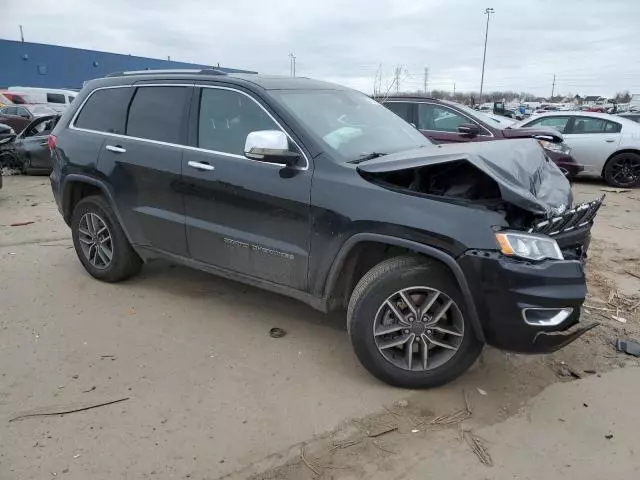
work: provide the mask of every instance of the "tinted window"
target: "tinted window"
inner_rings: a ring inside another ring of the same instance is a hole
[[[127,122],[126,134],[130,136],[177,144],[184,143],[181,139],[183,130],[183,115],[190,87],[143,87],[137,89],[129,110],[129,114]]]
[[[540,126],[545,127],[550,127],[554,128],[560,132],[565,134],[566,127],[570,117],[553,116],[555,117],[546,117],[538,119],[526,125],[528,127]]]
[[[62,94],[51,93],[47,93],[47,103],[54,103],[65,104],[65,96]]]
[[[410,123],[414,122],[413,118],[412,107],[413,106],[411,103],[401,102],[392,102],[384,104],[387,108],[406,121]]]
[[[418,128],[422,130],[426,130],[450,132],[457,132],[460,124],[471,123],[470,120],[451,109],[440,105],[421,103],[418,106]]]
[[[84,105],[75,123],[75,127],[105,132],[120,134],[124,134],[126,114],[130,99],[133,89],[125,87],[99,90],[95,91]]]
[[[250,98],[242,94],[233,91],[216,89],[203,88],[200,104],[198,138],[198,147],[232,154],[243,155],[246,138],[249,132],[263,130],[281,130],[269,115]]]
[[[575,117],[574,124],[572,133],[576,134],[605,133],[605,129],[608,123],[613,123],[600,118],[586,117]]]
[[[27,118],[31,117],[31,115],[29,111],[26,108],[22,107],[18,107],[16,108],[17,112],[17,115],[22,117]]]
[[[17,115],[17,108],[15,107],[4,107],[6,108],[2,108],[0,111],[2,114],[3,115]]]

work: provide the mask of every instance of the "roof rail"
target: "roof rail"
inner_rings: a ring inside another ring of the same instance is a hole
[[[108,77],[116,77],[134,75],[144,75],[167,74],[192,74],[215,75],[227,75],[227,73],[217,69],[211,68],[206,68],[204,69],[160,69],[152,70],[150,69],[146,70],[126,71],[114,72],[105,76]]]

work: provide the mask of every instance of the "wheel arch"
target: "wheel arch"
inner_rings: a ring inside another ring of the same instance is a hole
[[[100,180],[90,176],[79,174],[68,174],[65,178],[62,188],[62,207],[63,217],[66,223],[70,225],[73,212],[75,206],[81,199],[91,195],[99,194],[103,196],[113,210],[129,242],[132,241],[126,226],[123,221],[112,194],[106,184]]]
[[[617,151],[613,153],[608,157],[603,166],[601,171],[601,175],[604,179],[605,171],[605,170],[607,166],[612,159],[618,155],[626,153],[632,153],[638,155],[640,155],[640,149],[628,148],[624,148],[622,149]]]
[[[344,242],[329,270],[325,284],[324,296],[328,311],[340,307],[340,298],[336,299],[336,294],[340,289],[340,282],[347,282],[347,288],[352,288],[361,276],[355,275],[357,263],[363,252],[368,252],[367,247],[374,245],[387,251],[395,247],[406,251],[416,253],[437,261],[445,265],[452,274],[460,289],[465,303],[465,309],[478,339],[485,342],[484,334],[466,278],[461,268],[455,258],[443,251],[434,247],[402,238],[373,233],[359,233],[352,236]],[[377,257],[372,258],[373,264],[367,270],[391,255]]]

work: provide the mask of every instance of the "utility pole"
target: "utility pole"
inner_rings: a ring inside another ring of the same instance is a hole
[[[402,67],[403,66],[399,65],[395,68],[395,75],[394,80],[396,88],[396,93],[399,93],[400,87],[400,76],[402,71]]]
[[[484,49],[483,58],[482,69],[481,82],[479,99],[479,103],[482,103],[482,95],[483,89],[484,75],[486,56],[488,33],[490,15],[495,13],[494,8],[485,8],[485,14],[487,15],[487,19],[485,35]]]
[[[427,94],[428,80],[428,73],[429,69],[426,67],[425,66],[424,75],[424,92],[425,96]]]
[[[21,25],[19,25],[21,40],[22,43],[24,43],[23,26]]]
[[[554,74],[552,86],[552,89],[550,101],[552,101],[554,94],[556,79],[556,74]]]
[[[293,53],[289,53],[290,61],[290,76],[295,77],[296,75],[296,57]]]

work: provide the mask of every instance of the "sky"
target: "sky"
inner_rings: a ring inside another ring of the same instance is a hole
[[[428,68],[428,90],[471,91],[479,91],[486,23],[485,7],[493,7],[495,12],[490,19],[483,91],[506,90],[524,91],[543,96],[551,95],[554,73],[556,77],[555,93],[610,96],[625,89],[640,94],[640,0],[397,0],[101,0],[2,0],[0,38],[20,40],[19,25],[23,26],[26,41],[53,44],[174,60],[249,69],[264,73],[288,75],[290,70],[289,52],[295,53],[297,75],[335,82],[372,93],[377,71],[381,71],[383,91],[391,84],[395,68],[401,66],[400,91],[415,91],[424,89],[424,70]]]

